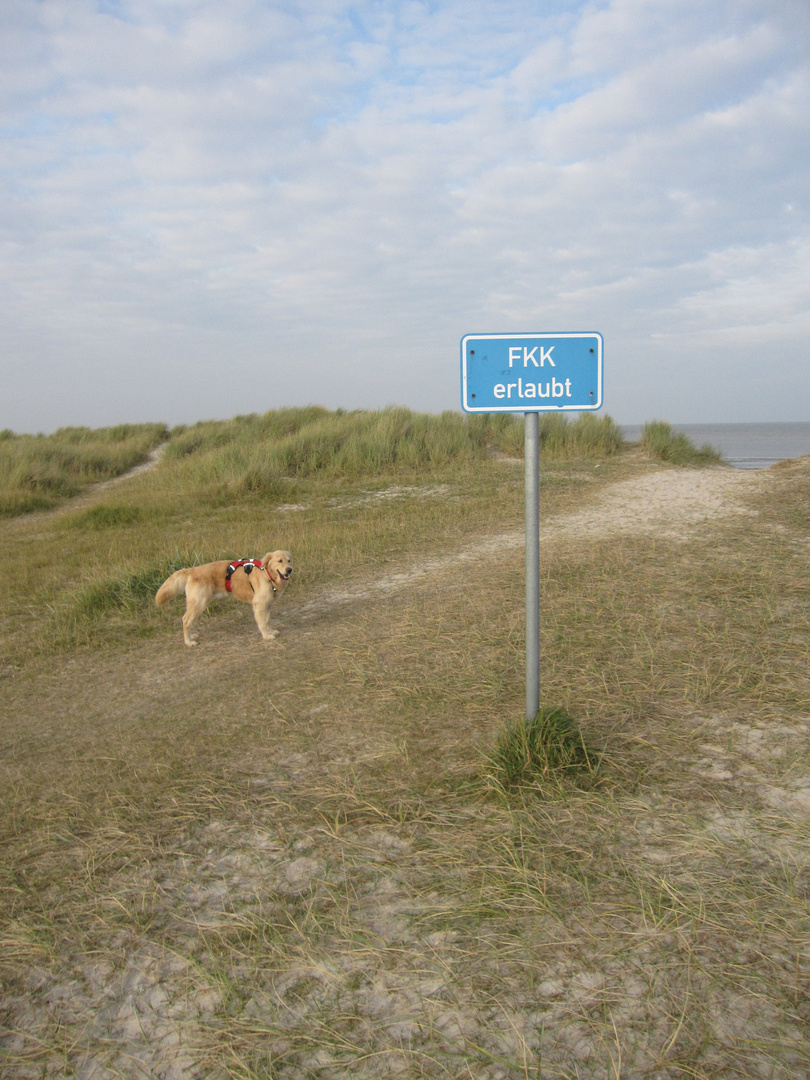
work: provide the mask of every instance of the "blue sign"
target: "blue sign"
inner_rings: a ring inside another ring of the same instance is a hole
[[[515,334],[467,334],[461,341],[462,405],[466,412],[498,412],[579,411],[600,409],[602,402],[603,339],[599,333],[521,333]]]

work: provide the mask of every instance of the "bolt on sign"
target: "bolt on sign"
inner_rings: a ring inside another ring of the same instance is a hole
[[[466,412],[520,412],[597,410],[602,406],[602,369],[603,339],[600,333],[567,333],[506,334],[469,334],[461,340],[462,406]]]

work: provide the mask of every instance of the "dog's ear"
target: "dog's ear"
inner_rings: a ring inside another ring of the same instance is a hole
[[[263,567],[267,567],[274,561],[273,558],[274,552],[269,552],[263,556],[262,555],[261,562]]]

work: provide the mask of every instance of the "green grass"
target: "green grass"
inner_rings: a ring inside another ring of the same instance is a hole
[[[61,519],[60,526],[66,529],[81,529],[106,530],[135,525],[143,526],[148,525],[156,516],[138,505],[112,504],[98,504],[86,510],[67,515]]]
[[[474,468],[493,453],[520,457],[523,452],[523,420],[510,415],[472,416],[448,412],[436,416],[393,407],[382,411],[331,412],[316,406],[280,410],[174,428],[170,434],[163,425],[125,425],[106,429],[64,428],[48,437],[5,434],[0,441],[0,516],[13,516],[58,505],[97,481],[115,477],[140,463],[159,442],[168,441],[158,483],[150,481],[153,510],[158,503],[176,508],[205,502],[209,507],[224,507],[249,499],[280,503],[297,501],[302,481],[351,482],[422,476],[426,470]],[[614,456],[623,449],[621,431],[611,418],[586,414],[572,422],[562,414],[544,414],[541,419],[541,455],[544,460]],[[146,510],[118,506],[118,521],[111,520],[112,509],[95,509],[99,529],[123,523],[122,515]]]
[[[708,466],[722,463],[723,459],[719,451],[707,444],[697,448],[686,434],[675,432],[669,423],[656,420],[645,423],[641,437],[641,446],[650,455],[662,461],[681,466]]]
[[[188,550],[162,559],[155,563],[135,570],[124,567],[114,567],[109,574],[99,574],[92,583],[84,585],[71,596],[69,609],[61,615],[64,622],[74,622],[80,624],[86,621],[94,622],[111,611],[136,614],[153,601],[159,586],[176,570],[199,563],[201,559],[197,553]]]
[[[576,775],[584,775],[589,779],[593,777],[599,764],[600,754],[593,748],[589,748],[575,720],[565,709],[558,706],[543,706],[532,720],[521,719],[509,722],[501,732],[490,760],[495,776],[508,785],[556,783],[565,778]]]
[[[162,424],[122,425],[103,429],[63,428],[49,436],[16,435],[7,429],[0,434],[0,516],[13,516],[39,509],[51,508],[66,498],[76,495],[92,484],[121,475],[144,461],[151,450],[168,438],[168,429]]]
[[[296,500],[301,482],[314,479],[352,483],[368,479],[418,477],[433,469],[474,467],[494,453],[520,456],[523,452],[523,424],[512,416],[466,416],[457,413],[419,414],[395,407],[378,412],[330,412],[314,409],[286,410],[224,422],[200,424],[174,435],[166,453],[165,483],[172,486],[180,499],[192,491],[218,506],[248,496],[280,502]],[[589,414],[571,423],[563,416],[544,417],[541,432],[541,454],[546,458],[616,455],[622,448],[621,432],[609,417],[597,419]]]

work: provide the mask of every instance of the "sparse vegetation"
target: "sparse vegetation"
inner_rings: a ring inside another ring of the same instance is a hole
[[[0,672],[0,1077],[21,1080],[50,1075],[137,1078],[172,1074],[194,1080],[298,1080],[303,1077],[554,1078],[781,1080],[810,1074],[810,844],[806,826],[810,794],[810,554],[807,543],[808,461],[743,477],[724,507],[662,535],[564,529],[563,523],[605,514],[613,483],[690,478],[643,453],[548,454],[542,464],[541,671],[543,698],[559,709],[526,731],[508,782],[492,763],[504,749],[504,717],[520,717],[524,699],[522,425],[498,421],[481,427],[472,451],[431,450],[424,434],[419,459],[395,452],[380,472],[306,468],[278,480],[295,498],[267,497],[238,483],[249,448],[220,442],[213,423],[193,449],[172,452],[156,469],[47,515],[1,521]],[[198,650],[182,646],[180,613],[155,608],[152,591],[177,564],[258,554],[276,544],[293,550],[296,576],[277,609],[278,646],[261,643],[248,610],[231,602],[213,607]],[[364,431],[360,418],[300,410],[272,438],[281,442],[309,432]],[[391,435],[419,419],[380,418]],[[562,743],[576,765],[562,766],[548,750]],[[232,432],[271,420],[244,417]]]

